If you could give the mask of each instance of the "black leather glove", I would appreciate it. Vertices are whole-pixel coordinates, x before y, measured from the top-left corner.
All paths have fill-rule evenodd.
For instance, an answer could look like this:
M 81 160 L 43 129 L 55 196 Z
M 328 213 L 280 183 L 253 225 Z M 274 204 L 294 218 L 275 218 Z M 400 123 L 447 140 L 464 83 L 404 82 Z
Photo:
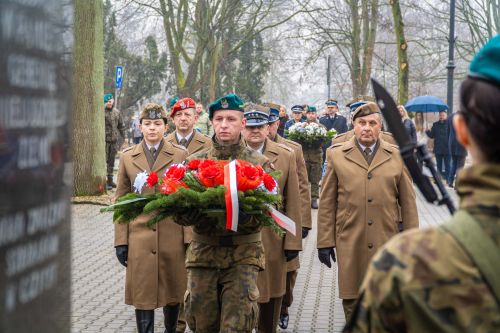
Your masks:
M 297 250 L 285 250 L 284 252 L 286 259 L 287 263 L 288 262 L 294 259 L 299 255 L 299 251 Z
M 120 245 L 115 247 L 116 253 L 118 260 L 124 267 L 127 267 L 128 253 L 128 245 Z
M 308 228 L 303 227 L 302 230 L 302 239 L 304 239 L 308 236 L 309 230 Z
M 332 258 L 335 263 L 336 261 L 336 259 L 334 249 L 333 247 L 328 247 L 330 248 L 322 248 L 318 249 L 318 257 L 321 263 L 322 263 L 328 267 L 329 268 L 331 268 L 331 264 L 330 257 Z

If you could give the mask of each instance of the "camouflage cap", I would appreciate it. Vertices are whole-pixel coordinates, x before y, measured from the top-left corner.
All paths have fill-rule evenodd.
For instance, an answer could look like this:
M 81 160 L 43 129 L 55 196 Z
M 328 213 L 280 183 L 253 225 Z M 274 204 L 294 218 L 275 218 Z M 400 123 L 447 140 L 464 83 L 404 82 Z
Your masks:
M 167 121 L 167 114 L 162 106 L 158 104 L 154 103 L 150 103 L 146 104 L 141 112 L 139 120 L 147 119 L 154 120 L 159 119 L 163 119 L 166 123 Z
M 500 34 L 495 37 L 491 38 L 476 55 L 473 59 L 470 65 L 469 70 L 469 76 L 474 78 L 478 78 L 493 82 L 496 84 L 500 84 Z
M 357 118 L 365 116 L 372 114 L 378 113 L 380 114 L 381 112 L 377 104 L 373 102 L 367 102 L 357 108 L 352 114 L 352 121 L 353 121 Z
M 252 103 L 248 103 L 250 104 L 245 105 L 244 112 L 244 116 L 247 120 L 246 127 L 262 126 L 268 124 L 269 116 L 270 112 L 270 108 L 260 105 Z
M 232 110 L 237 111 L 244 112 L 244 102 L 238 95 L 234 94 L 229 94 L 219 98 L 213 102 L 209 106 L 209 119 L 212 119 L 215 111 L 222 110 Z

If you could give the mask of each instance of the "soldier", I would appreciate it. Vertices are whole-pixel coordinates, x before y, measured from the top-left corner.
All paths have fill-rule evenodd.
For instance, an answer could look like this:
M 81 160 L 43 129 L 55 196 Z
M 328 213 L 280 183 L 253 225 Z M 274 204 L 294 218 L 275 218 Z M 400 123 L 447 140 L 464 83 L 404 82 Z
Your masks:
M 186 265 L 188 272 L 188 289 L 185 300 L 186 317 L 189 327 L 197 333 L 232 332 L 250 333 L 257 323 L 259 309 L 257 302 L 259 295 L 257 284 L 258 272 L 264 268 L 264 254 L 259 227 L 251 233 L 240 231 L 235 232 L 205 227 L 204 223 L 213 223 L 200 211 L 193 211 L 175 218 L 201 222 L 193 227 L 193 239 L 187 251 Z M 243 114 L 243 101 L 234 93 L 215 100 L 209 107 L 209 115 L 215 132 L 211 147 L 190 156 L 187 160 L 198 159 L 226 160 L 241 159 L 260 165 L 269 170 L 270 166 L 266 157 L 248 148 L 241 135 L 246 123 Z M 249 216 L 240 212 L 240 224 L 252 223 Z
M 453 118 L 457 138 L 473 157 L 472 166 L 462 171 L 457 179 L 457 191 L 461 198 L 460 207 L 450 221 L 439 227 L 407 232 L 393 238 L 376 254 L 369 267 L 362 287 L 359 301 L 346 332 L 500 332 L 500 286 L 499 282 L 500 242 L 500 138 L 500 36 L 496 36 L 489 41 L 474 58 L 469 69 L 469 74 L 460 88 L 460 110 Z
M 303 151 L 306 164 L 308 177 L 311 188 L 311 208 L 318 209 L 319 187 L 319 183 L 321 179 L 323 159 L 323 153 L 321 144 L 302 144 Z M 308 106 L 308 110 L 306 114 L 308 124 L 309 123 L 313 122 L 322 126 L 317 119 L 317 112 L 316 107 L 312 106 Z
M 190 155 L 195 153 L 203 149 L 211 146 L 211 141 L 209 137 L 193 129 L 198 118 L 198 115 L 195 110 L 195 103 L 193 99 L 189 98 L 184 98 L 177 101 L 173 106 L 170 115 L 173 120 L 176 130 L 166 137 L 167 141 L 181 145 L 185 147 Z
M 152 215 L 141 215 L 128 224 L 115 224 L 115 242 L 116 254 L 119 261 L 126 269 L 125 303 L 135 307 L 137 326 L 139 333 L 152 333 L 154 326 L 154 309 L 163 307 L 165 328 L 167 333 L 175 333 L 179 307 L 186 291 L 187 275 L 184 262 L 185 256 L 185 245 L 190 241 L 189 230 L 180 226 L 169 219 L 161 221 L 152 229 L 145 225 Z M 153 171 L 162 175 L 170 165 L 184 161 L 187 156 L 187 150 L 183 147 L 166 141 L 163 137 L 166 128 L 167 114 L 160 105 L 153 103 L 145 104 L 140 116 L 140 127 L 145 139 L 141 143 L 124 150 L 120 160 L 116 198 L 120 197 L 133 191 L 132 185 L 137 175 L 145 170 L 149 172 Z M 155 188 L 148 188 L 143 193 L 150 194 L 155 192 Z
M 375 252 L 380 247 L 391 237 L 399 232 L 398 228 L 399 204 L 401 208 L 402 221 L 405 229 L 419 227 L 413 186 L 398 149 L 379 138 L 379 132 L 381 128 L 381 115 L 378 106 L 371 102 L 358 107 L 354 112 L 353 119 L 355 136 L 345 143 L 334 145 L 327 150 L 327 170 L 324 178 L 318 214 L 318 235 L 317 244 L 319 261 L 331 268 L 330 256 L 335 261 L 334 247 L 336 248 L 338 259 L 339 296 L 343 301 L 345 317 L 349 319 L 360 286 L 369 261 Z
M 114 167 L 116 155 L 119 148 L 118 146 L 121 141 L 125 139 L 125 127 L 119 110 L 114 107 L 114 100 L 112 94 L 107 94 L 104 96 L 105 110 L 105 129 L 106 151 L 107 175 L 107 189 L 110 190 L 117 187 L 115 182 L 114 184 L 113 177 Z
M 270 108 L 269 127 L 269 138 L 273 141 L 287 146 L 294 150 L 296 157 L 297 172 L 299 179 L 299 193 L 301 213 L 302 233 L 302 239 L 306 238 L 312 226 L 310 193 L 310 189 L 308 180 L 307 171 L 304 159 L 301 144 L 284 138 L 277 133 L 279 124 L 278 109 L 278 105 L 269 103 Z M 300 266 L 299 256 L 287 262 L 286 287 L 286 291 L 281 306 L 279 327 L 285 329 L 288 327 L 289 317 L 288 309 L 291 305 L 293 301 L 293 291 Z
M 433 152 L 435 156 L 436 162 L 436 166 L 441 175 L 444 179 L 448 179 L 450 163 L 450 156 L 448 143 L 449 139 L 449 134 L 447 116 L 447 112 L 442 110 L 439 114 L 439 121 L 434 122 L 431 129 L 426 131 L 427 137 L 434 139 Z
M 335 129 L 339 135 L 340 134 L 347 132 L 348 128 L 347 127 L 347 122 L 346 118 L 338 114 L 339 108 L 338 110 L 338 105 L 337 101 L 333 99 L 330 99 L 325 103 L 327 107 L 324 117 L 323 115 L 319 120 L 328 130 Z
M 171 113 L 172 109 L 175 104 L 179 99 L 179 97 L 177 96 L 175 96 L 168 99 L 166 105 L 168 105 L 167 111 L 169 111 L 166 113 Z M 171 133 L 175 131 L 175 125 L 172 118 L 170 117 L 168 117 L 167 122 L 167 128 L 166 135 Z
M 198 119 L 194 127 L 197 130 L 203 134 L 207 135 L 212 138 L 214 131 L 213 133 L 213 128 L 209 118 L 208 113 L 204 111 L 203 104 L 201 103 L 196 103 L 196 112 L 198 116 Z
M 285 295 L 287 262 L 298 257 L 299 252 L 302 248 L 301 236 L 300 232 L 295 236 L 288 232 L 283 238 L 279 236 L 268 227 L 262 229 L 262 242 L 265 254 L 265 270 L 260 272 L 258 276 L 259 302 L 260 314 L 258 328 L 258 332 L 265 333 L 276 333 L 283 295 Z M 269 129 L 269 108 L 249 103 L 245 108 L 246 127 L 243 133 L 248 146 L 266 156 L 275 169 L 282 173 L 278 181 L 279 191 L 283 204 L 282 212 L 295 222 L 297 231 L 301 231 L 301 215 L 300 200 L 296 195 L 299 190 L 295 153 L 292 149 L 284 145 L 278 144 L 268 139 Z
M 301 105 L 296 105 L 291 108 L 292 113 L 292 119 L 288 120 L 285 124 L 285 135 L 286 137 L 286 132 L 292 125 L 296 123 L 303 122 L 302 115 L 303 110 L 304 112 L 304 107 Z

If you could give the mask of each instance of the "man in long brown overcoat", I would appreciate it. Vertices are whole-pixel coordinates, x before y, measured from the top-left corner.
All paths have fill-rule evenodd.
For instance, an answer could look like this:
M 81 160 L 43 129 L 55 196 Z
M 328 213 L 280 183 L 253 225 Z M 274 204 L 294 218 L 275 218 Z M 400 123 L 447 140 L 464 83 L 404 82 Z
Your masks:
M 268 139 L 269 129 L 268 121 L 269 117 L 269 108 L 258 105 L 249 105 L 246 109 L 245 116 L 247 120 L 246 127 L 243 133 L 248 146 L 266 156 L 275 169 L 282 173 L 278 180 L 279 192 L 283 201 L 282 211 L 296 223 L 296 235 L 288 233 L 282 238 L 276 234 L 268 227 L 262 229 L 261 233 L 265 256 L 265 271 L 259 271 L 257 284 L 260 295 L 259 299 L 260 315 L 258 327 L 258 333 L 276 333 L 283 295 L 285 294 L 287 266 L 287 262 L 297 257 L 299 252 L 302 248 L 301 235 L 301 220 L 300 198 L 296 196 L 299 190 L 299 185 L 295 160 L 295 153 L 289 147 L 278 144 Z
M 317 243 L 319 260 L 331 268 L 330 256 L 335 262 L 334 247 L 337 251 L 339 272 L 339 295 L 343 302 L 345 317 L 349 318 L 370 259 L 380 247 L 394 235 L 398 233 L 399 205 L 401 209 L 401 216 L 404 230 L 418 226 L 418 220 L 414 190 L 409 176 L 396 146 L 391 145 L 379 138 L 381 127 L 381 115 L 378 106 L 371 102 L 358 107 L 353 114 L 353 123 L 355 135 L 347 142 L 331 146 L 327 152 L 327 170 L 323 182 L 318 214 L 318 234 Z
M 151 229 L 145 225 L 152 215 L 141 215 L 128 224 L 115 224 L 115 246 L 118 259 L 126 268 L 125 303 L 135 307 L 137 325 L 139 333 L 146 333 L 153 332 L 154 324 L 154 309 L 162 307 L 164 312 L 166 332 L 175 332 L 179 308 L 179 304 L 182 303 L 187 284 L 187 275 L 184 261 L 186 245 L 189 241 L 188 230 L 168 219 L 161 221 Z M 134 190 L 133 185 L 138 174 L 144 171 L 149 173 L 153 171 L 162 176 L 171 164 L 180 163 L 185 160 L 188 154 L 184 147 L 166 141 L 163 137 L 166 130 L 166 113 L 159 104 L 149 103 L 144 108 L 140 115 L 141 128 L 144 138 L 142 142 L 124 151 L 120 159 L 116 199 Z M 154 193 L 155 189 L 144 187 L 142 194 Z

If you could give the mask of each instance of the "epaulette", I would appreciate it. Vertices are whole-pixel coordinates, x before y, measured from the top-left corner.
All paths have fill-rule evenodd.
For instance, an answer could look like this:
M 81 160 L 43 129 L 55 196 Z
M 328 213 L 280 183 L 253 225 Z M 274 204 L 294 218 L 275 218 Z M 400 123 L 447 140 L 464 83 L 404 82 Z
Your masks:
M 288 151 L 293 152 L 293 149 L 289 147 L 284 144 L 278 143 L 278 147 L 279 146 L 282 148 L 286 149 Z
M 332 140 L 334 140 L 341 137 L 345 136 L 347 133 L 346 131 L 345 133 L 339 134 Z
M 344 142 L 338 142 L 340 143 L 336 143 L 332 145 L 329 147 L 327 148 L 330 149 L 331 149 L 345 145 L 344 144 Z
M 122 153 L 124 153 L 131 150 L 136 146 L 134 145 L 129 147 L 128 147 L 122 150 Z
M 175 147 L 180 149 L 183 150 L 187 150 L 187 148 L 183 146 L 172 142 L 171 144 Z

